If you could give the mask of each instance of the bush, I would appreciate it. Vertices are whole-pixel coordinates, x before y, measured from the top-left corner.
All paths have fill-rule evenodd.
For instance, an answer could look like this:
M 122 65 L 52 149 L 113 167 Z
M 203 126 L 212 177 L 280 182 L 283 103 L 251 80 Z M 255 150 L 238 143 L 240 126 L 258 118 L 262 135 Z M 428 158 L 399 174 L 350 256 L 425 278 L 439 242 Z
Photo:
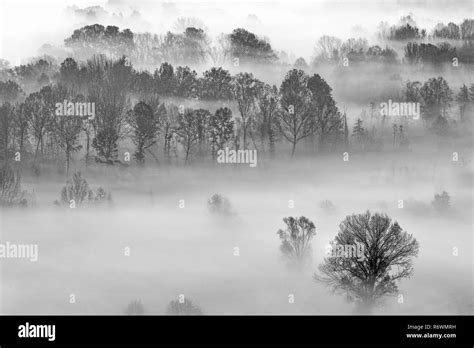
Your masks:
M 336 210 L 335 206 L 334 205 L 331 201 L 327 200 L 325 200 L 321 202 L 319 206 L 320 206 L 321 210 L 326 214 L 333 214 Z
M 67 181 L 66 185 L 61 191 L 61 203 L 69 205 L 72 200 L 78 205 L 85 203 L 92 198 L 93 194 L 89 187 L 88 183 L 82 176 L 80 172 L 76 172 L 78 173 L 74 173 L 72 179 Z
M 445 191 L 444 191 L 440 194 L 435 194 L 434 199 L 435 200 L 431 202 L 436 212 L 441 213 L 448 211 L 450 208 L 450 198 L 449 194 Z
M 224 216 L 227 216 L 232 214 L 232 208 L 230 202 L 227 198 L 222 195 L 218 194 L 214 194 L 208 201 L 208 207 L 209 211 L 213 214 Z
M 90 189 L 86 179 L 82 177 L 82 175 L 79 171 L 73 174 L 72 179 L 68 180 L 65 186 L 62 188 L 61 193 L 60 201 L 55 201 L 55 205 L 71 205 L 72 202 L 74 202 L 74 206 L 80 206 L 85 204 L 100 203 L 107 201 L 111 203 L 112 199 L 111 194 L 106 192 L 102 187 L 98 188 L 95 195 L 91 189 Z
M 135 300 L 128 304 L 124 311 L 124 314 L 131 315 L 140 315 L 144 314 L 144 308 L 142 302 L 139 300 Z
M 316 234 L 316 228 L 313 222 L 303 216 L 299 217 L 288 217 L 283 219 L 286 226 L 285 230 L 280 228 L 277 232 L 281 241 L 280 250 L 282 253 L 283 259 L 287 262 L 287 266 L 291 269 L 302 270 L 311 263 L 312 255 L 311 240 Z
M 95 195 L 94 201 L 97 203 L 102 203 L 106 201 L 110 204 L 112 201 L 112 197 L 110 192 L 108 193 L 101 187 L 99 187 L 96 192 L 96 197 Z
M 21 190 L 21 176 L 19 171 L 15 171 L 9 165 L 5 165 L 0 168 L 0 206 L 8 207 L 13 206 L 27 206 L 27 200 L 25 197 L 26 192 Z
M 194 304 L 193 304 L 191 300 L 185 299 L 183 303 L 179 302 L 178 300 L 170 302 L 166 310 L 166 314 L 171 315 L 202 315 L 202 311 L 200 307 Z

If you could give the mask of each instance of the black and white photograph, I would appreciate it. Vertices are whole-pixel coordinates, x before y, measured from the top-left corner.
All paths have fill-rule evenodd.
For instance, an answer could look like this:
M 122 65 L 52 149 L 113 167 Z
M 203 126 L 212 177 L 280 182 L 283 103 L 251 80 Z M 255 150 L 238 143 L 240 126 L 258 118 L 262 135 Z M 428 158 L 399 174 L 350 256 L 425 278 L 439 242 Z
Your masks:
M 315 320 L 378 320 L 404 318 L 407 324 L 393 335 L 411 344 L 455 344 L 466 331 L 448 319 L 466 320 L 474 315 L 473 163 L 474 107 L 474 3 L 470 0 L 277 0 L 273 1 L 163 0 L 0 0 L 0 319 L 20 321 L 8 335 L 27 345 L 52 342 L 61 337 L 59 326 L 46 325 L 49 316 L 109 320 L 188 320 L 221 324 L 238 317 L 264 324 L 266 320 Z M 425 322 L 409 320 L 416 316 L 426 318 Z M 327 344 L 339 339 L 332 334 Z

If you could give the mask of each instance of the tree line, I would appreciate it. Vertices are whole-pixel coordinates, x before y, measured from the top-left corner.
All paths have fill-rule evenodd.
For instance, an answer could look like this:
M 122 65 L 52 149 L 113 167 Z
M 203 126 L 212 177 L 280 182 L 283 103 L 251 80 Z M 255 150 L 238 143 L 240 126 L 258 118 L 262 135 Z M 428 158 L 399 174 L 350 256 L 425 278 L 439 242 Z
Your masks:
M 226 146 L 241 149 L 254 148 L 273 157 L 277 143 L 287 142 L 291 148 L 291 155 L 295 154 L 298 144 L 304 141 L 319 151 L 348 148 L 351 137 L 346 115 L 337 106 L 328 83 L 318 74 L 309 75 L 301 69 L 292 69 L 288 71 L 279 88 L 260 81 L 250 73 L 242 72 L 233 76 L 226 70 L 218 66 L 205 71 L 201 77 L 187 66 L 174 68 L 170 63 L 163 63 L 153 74 L 135 69 L 126 57 L 115 60 L 97 54 L 82 64 L 68 57 L 61 65 L 55 82 L 27 95 L 17 83 L 11 80 L 0 82 L 0 157 L 5 160 L 13 160 L 17 154 L 39 160 L 65 158 L 67 171 L 73 154 L 84 148 L 86 162 L 93 157 L 98 162 L 112 164 L 121 162 L 118 152 L 119 142 L 131 140 L 135 147 L 133 156 L 137 163 L 144 164 L 147 154 L 158 161 L 157 148 L 162 147 L 164 158 L 168 160 L 182 152 L 186 163 L 192 156 L 215 156 L 216 152 Z M 439 77 L 430 79 L 423 84 L 419 82 L 408 82 L 403 92 L 405 101 L 422 103 L 423 119 L 431 125 L 436 121 L 444 127 L 447 123 L 447 111 L 455 97 L 445 79 Z M 56 115 L 56 104 L 66 101 L 73 103 L 94 103 L 96 116 L 92 119 Z M 164 101 L 168 97 L 181 97 L 190 100 L 212 100 L 218 108 L 212 112 L 203 108 L 194 109 Z M 474 87 L 462 87 L 456 98 L 460 106 L 461 120 L 466 121 L 467 109 L 472 104 Z M 358 119 L 353 130 L 356 138 L 367 137 Z

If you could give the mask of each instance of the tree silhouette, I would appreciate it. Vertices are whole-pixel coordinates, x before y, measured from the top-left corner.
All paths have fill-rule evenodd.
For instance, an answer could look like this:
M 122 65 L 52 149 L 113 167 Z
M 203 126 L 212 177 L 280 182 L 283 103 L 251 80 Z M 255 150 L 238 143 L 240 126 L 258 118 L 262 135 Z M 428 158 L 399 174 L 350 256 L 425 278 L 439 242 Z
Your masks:
M 325 35 L 320 37 L 315 48 L 315 62 L 322 61 L 322 62 L 329 61 L 335 61 L 339 60 L 340 54 L 339 50 L 340 50 L 342 44 L 341 40 L 335 37 Z
M 217 68 L 213 67 L 203 73 L 203 77 L 200 81 L 200 97 L 204 99 L 219 100 L 225 100 L 232 99 L 233 95 L 231 81 L 232 83 L 232 78 L 229 72 L 221 67 Z
M 167 307 L 166 312 L 167 315 L 201 315 L 203 314 L 201 308 L 197 305 L 193 304 L 193 302 L 185 297 L 184 302 L 182 302 L 178 301 L 178 300 L 170 302 Z
M 156 93 L 160 95 L 174 95 L 176 90 L 177 82 L 176 77 L 173 66 L 166 62 L 162 63 L 159 69 L 155 70 L 154 76 Z
M 159 107 L 158 101 L 155 102 L 157 110 L 143 101 L 136 104 L 132 110 L 128 114 L 128 122 L 133 130 L 131 137 L 137 147 L 134 156 L 138 164 L 143 164 L 145 161 L 145 151 L 157 143 L 158 132 L 160 125 L 160 115 L 165 112 L 164 107 Z
M 398 290 L 396 282 L 411 275 L 413 271 L 412 264 L 412 258 L 418 255 L 419 245 L 415 238 L 403 230 L 396 221 L 392 223 L 391 219 L 387 215 L 378 213 L 372 214 L 368 211 L 366 213 L 348 216 L 340 223 L 339 232 L 332 243 L 339 245 L 349 245 L 362 244 L 364 257 L 327 257 L 319 267 L 320 274 L 315 274 L 314 279 L 328 286 L 333 292 L 345 294 L 350 301 L 354 301 L 357 305 L 357 310 L 364 312 L 370 312 L 385 296 L 397 294 Z
M 49 135 L 58 146 L 60 148 L 64 151 L 66 163 L 66 175 L 70 174 L 69 173 L 71 158 L 72 154 L 82 149 L 82 145 L 79 144 L 80 138 L 80 134 L 83 128 L 83 120 L 81 117 L 73 116 L 68 117 L 54 114 L 50 121 Z M 68 99 L 68 92 L 65 86 L 61 85 L 57 85 L 53 87 L 54 100 L 64 100 Z M 83 95 L 72 98 L 72 102 L 85 102 Z
M 332 89 L 326 81 L 319 74 L 315 74 L 308 79 L 308 88 L 311 92 L 311 102 L 312 122 L 311 126 L 318 135 L 319 137 L 319 148 L 322 150 L 328 141 L 329 136 L 339 130 L 343 125 L 343 120 L 336 106 L 336 104 L 332 96 Z
M 14 134 L 15 127 L 14 118 L 15 113 L 15 109 L 8 101 L 0 106 L 0 160 L 7 161 L 9 156 L 9 152 Z
M 123 130 L 125 123 L 128 100 L 127 94 L 132 84 L 132 78 L 131 67 L 129 66 L 125 57 L 115 61 L 108 59 L 103 56 L 95 56 L 87 62 L 87 72 L 89 81 L 87 93 L 89 102 L 95 103 L 96 111 L 96 116 L 91 123 L 94 129 L 95 137 L 92 144 L 97 153 L 96 160 L 98 162 L 110 164 L 117 162 L 118 148 L 118 141 L 125 135 Z
M 440 115 L 444 118 L 446 114 L 446 110 L 450 105 L 451 100 L 452 102 L 452 92 L 447 82 L 442 76 L 435 78 L 431 78 L 426 82 L 420 90 L 421 95 L 423 98 L 427 111 L 425 114 L 425 118 L 430 119 L 436 119 Z
M 240 63 L 270 63 L 275 61 L 277 57 L 270 44 L 264 39 L 259 38 L 253 33 L 241 28 L 236 28 L 229 36 L 231 47 L 232 57 L 240 58 Z
M 230 109 L 226 107 L 215 110 L 215 114 L 211 115 L 210 119 L 209 130 L 209 135 L 212 151 L 213 157 L 215 157 L 218 150 L 222 150 L 224 146 L 233 136 L 234 122 L 232 119 L 232 113 Z
M 444 191 L 440 194 L 435 194 L 434 199 L 432 202 L 432 204 L 437 213 L 444 213 L 450 209 L 450 198 L 449 194 L 445 191 Z
M 196 71 L 192 70 L 187 66 L 183 67 L 179 66 L 176 70 L 176 95 L 182 97 L 189 98 L 197 96 L 197 75 Z
M 360 147 L 362 148 L 364 147 L 367 136 L 367 131 L 363 126 L 363 122 L 359 117 L 356 122 L 353 128 L 353 132 L 352 137 L 353 135 L 356 139 Z
M 181 113 L 179 113 L 178 120 L 178 125 L 175 131 L 177 136 L 178 141 L 180 142 L 184 149 L 185 155 L 185 163 L 187 163 L 189 156 L 194 148 L 198 142 L 199 138 L 198 126 L 198 120 L 193 109 L 187 108 Z
M 127 54 L 132 51 L 134 47 L 133 34 L 129 29 L 125 29 L 121 32 L 117 26 L 109 26 L 105 27 L 99 24 L 94 24 L 92 25 L 87 25 L 74 31 L 72 35 L 65 40 L 65 45 L 73 50 L 76 56 L 83 58 L 95 53 L 107 53 L 109 56 L 118 57 L 123 54 Z
M 299 70 L 293 69 L 288 72 L 280 88 L 280 103 L 281 107 L 278 114 L 278 123 L 280 132 L 285 139 L 292 144 L 292 150 L 291 155 L 295 155 L 296 146 L 298 142 L 314 133 L 314 127 L 311 127 L 312 121 L 311 117 L 310 102 L 311 93 L 307 86 L 308 81 L 308 77 L 303 70 Z
M 27 204 L 27 200 L 25 198 L 25 191 L 22 190 L 21 181 L 21 175 L 19 171 L 12 169 L 9 165 L 5 163 L 0 168 L 0 207 L 8 207 L 20 205 L 24 206 Z
M 201 156 L 205 151 L 205 146 L 207 145 L 209 138 L 208 132 L 210 120 L 212 116 L 208 110 L 204 109 L 198 109 L 194 110 L 194 114 L 196 126 L 197 137 L 198 147 L 198 152 Z
M 129 315 L 141 315 L 145 313 L 144 308 L 142 302 L 139 300 L 134 300 L 128 304 L 124 311 L 124 314 Z
M 35 158 L 36 160 L 40 147 L 43 151 L 44 138 L 46 134 L 48 125 L 49 125 L 53 116 L 54 108 L 54 100 L 52 88 L 49 86 L 43 88 L 38 92 L 32 93 L 25 99 L 25 110 L 29 124 L 36 142 L 35 153 Z
M 241 122 L 243 133 L 243 148 L 247 149 L 247 138 L 249 127 L 251 124 L 256 111 L 256 100 L 259 90 L 261 87 L 261 82 L 254 78 L 251 73 L 238 73 L 233 80 L 233 87 L 234 99 L 236 100 L 241 117 Z
M 267 84 L 262 85 L 257 96 L 257 107 L 258 111 L 256 115 L 256 120 L 253 125 L 253 127 L 258 135 L 260 134 L 261 145 L 264 149 L 264 141 L 267 137 L 270 155 L 273 157 L 275 153 L 276 134 L 278 129 L 277 121 L 278 101 L 278 90 L 276 86 L 271 86 Z
M 211 214 L 223 216 L 228 216 L 232 214 L 232 207 L 230 202 L 228 198 L 220 194 L 216 193 L 209 198 L 207 203 L 209 211 Z
M 307 266 L 311 259 L 311 253 L 312 251 L 310 243 L 313 237 L 316 235 L 314 223 L 304 216 L 298 217 L 289 217 L 282 219 L 286 225 L 286 229 L 280 229 L 277 233 L 282 241 L 280 249 L 290 268 L 295 268 L 300 270 Z
M 24 93 L 20 86 L 15 82 L 10 80 L 6 81 L 7 82 L 0 81 L 0 102 L 4 103 L 5 102 L 15 103 L 23 94 Z
M 466 121 L 466 111 L 469 107 L 470 99 L 468 87 L 467 87 L 464 83 L 462 87 L 461 87 L 459 92 L 456 97 L 456 101 L 458 102 L 460 111 L 460 121 L 462 122 Z

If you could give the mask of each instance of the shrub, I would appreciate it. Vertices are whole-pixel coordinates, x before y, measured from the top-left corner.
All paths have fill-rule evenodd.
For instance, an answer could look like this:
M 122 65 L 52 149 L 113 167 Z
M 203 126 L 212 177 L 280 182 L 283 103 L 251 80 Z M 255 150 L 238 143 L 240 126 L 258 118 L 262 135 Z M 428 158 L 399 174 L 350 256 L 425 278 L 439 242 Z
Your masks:
M 225 196 L 218 194 L 214 194 L 208 201 L 208 207 L 209 211 L 213 214 L 226 216 L 232 214 L 232 208 L 230 202 Z
M 7 165 L 3 165 L 0 169 L 0 205 L 5 207 L 10 206 L 27 206 L 27 200 L 25 197 L 26 192 L 21 190 L 21 176 L 19 171 L 14 171 L 11 167 Z
M 432 204 L 437 213 L 442 213 L 448 211 L 450 208 L 450 198 L 449 194 L 445 191 L 444 191 L 440 194 L 435 194 L 434 199 L 432 202 Z
M 188 299 L 185 299 L 183 303 L 179 302 L 178 300 L 170 302 L 166 310 L 166 314 L 171 315 L 202 315 L 202 311 L 200 307 L 192 303 L 192 301 Z
M 91 191 L 87 182 L 82 176 L 80 172 L 76 172 L 78 173 L 74 173 L 72 179 L 68 180 L 66 184 L 63 188 L 61 192 L 61 204 L 69 204 L 72 200 L 78 205 L 85 203 L 93 197 L 92 189 Z
M 287 228 L 278 230 L 277 233 L 281 240 L 280 250 L 282 253 L 283 257 L 287 262 L 287 267 L 302 270 L 310 263 L 312 256 L 311 240 L 316 234 L 316 228 L 313 222 L 303 216 L 299 217 L 288 217 L 283 219 L 283 220 Z
M 106 192 L 102 187 L 98 188 L 95 195 L 92 190 L 91 190 L 87 181 L 80 172 L 74 173 L 72 178 L 67 181 L 65 186 L 62 188 L 61 193 L 60 201 L 55 201 L 55 204 L 60 205 L 70 205 L 73 200 L 75 206 L 80 206 L 85 204 L 100 203 L 107 201 L 110 203 L 112 199 L 111 194 Z
M 331 201 L 327 200 L 325 200 L 321 202 L 319 206 L 325 214 L 331 214 L 335 212 L 336 210 L 335 206 L 334 205 Z
M 144 308 L 142 302 L 139 300 L 135 300 L 128 304 L 124 311 L 125 314 L 130 315 L 140 315 L 144 314 Z
M 96 192 L 96 197 L 95 195 L 94 201 L 97 203 L 102 203 L 106 201 L 110 204 L 112 201 L 112 196 L 110 192 L 108 193 L 101 187 L 99 187 Z

